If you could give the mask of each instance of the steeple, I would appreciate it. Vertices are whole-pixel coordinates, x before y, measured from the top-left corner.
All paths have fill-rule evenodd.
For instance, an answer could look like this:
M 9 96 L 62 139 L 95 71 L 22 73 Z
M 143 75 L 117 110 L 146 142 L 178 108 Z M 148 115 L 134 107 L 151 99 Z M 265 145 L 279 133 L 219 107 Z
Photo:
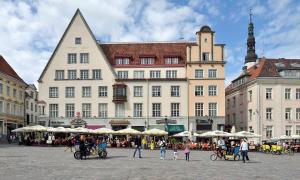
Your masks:
M 252 9 L 250 9 L 250 22 L 248 26 L 248 30 L 247 47 L 247 55 L 245 56 L 245 60 L 244 64 L 247 65 L 245 64 L 253 62 L 255 63 L 257 59 L 257 54 L 255 52 L 255 40 L 254 33 L 253 29 L 254 31 L 254 26 L 252 20 Z

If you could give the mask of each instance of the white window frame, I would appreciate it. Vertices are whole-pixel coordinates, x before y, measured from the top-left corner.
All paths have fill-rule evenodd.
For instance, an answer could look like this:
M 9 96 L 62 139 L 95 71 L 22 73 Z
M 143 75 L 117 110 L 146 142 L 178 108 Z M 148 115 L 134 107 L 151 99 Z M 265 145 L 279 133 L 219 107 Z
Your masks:
M 266 108 L 266 119 L 268 120 L 272 120 L 273 114 L 273 109 L 271 108 Z
M 83 86 L 82 89 L 82 97 L 91 97 L 92 91 L 91 86 Z
M 99 103 L 98 106 L 98 116 L 101 118 L 107 118 L 108 116 L 108 103 Z
M 152 97 L 161 97 L 161 86 L 152 86 Z
M 164 57 L 165 63 L 166 64 L 179 64 L 179 57 L 166 57 L 165 59 Z
M 300 120 L 300 108 L 296 108 L 296 116 L 295 116 L 297 120 Z
M 295 96 L 297 100 L 300 100 L 300 88 L 296 88 L 296 95 Z
M 209 96 L 217 96 L 217 86 L 215 85 L 209 85 L 208 88 L 208 92 Z
M 133 104 L 134 108 L 133 117 L 142 117 L 143 115 L 142 110 L 143 112 L 143 104 L 141 103 L 135 103 Z
M 208 78 L 217 78 L 217 69 L 208 69 Z
M 285 125 L 285 135 L 287 136 L 291 136 L 292 134 L 292 126 L 291 125 L 287 125 L 286 127 Z
M 67 56 L 68 60 L 68 64 L 76 64 L 77 62 L 77 54 L 75 53 L 68 53 L 68 58 Z
M 173 117 L 179 117 L 180 115 L 180 103 L 171 103 L 171 112 L 170 116 Z
M 88 64 L 89 62 L 89 53 L 80 53 L 80 63 L 83 64 Z
M 144 71 L 140 70 L 136 71 L 134 71 L 134 79 L 144 79 Z
M 152 117 L 161 117 L 161 103 L 152 103 Z
M 93 79 L 102 79 L 102 76 L 101 69 L 93 69 L 92 73 L 93 71 Z
M 77 77 L 77 70 L 68 70 L 68 79 L 73 80 L 75 80 Z
M 74 98 L 75 96 L 75 87 L 66 87 L 65 92 L 66 90 L 66 98 Z
M 210 102 L 208 105 L 208 115 L 211 117 L 216 117 L 217 115 L 217 111 L 218 107 L 217 109 L 217 103 L 215 102 Z
M 107 97 L 108 95 L 108 87 L 106 86 L 98 86 L 98 96 L 101 97 Z
M 287 120 L 291 120 L 292 116 L 291 118 L 292 114 L 292 109 L 290 108 L 285 108 L 285 119 Z
M 49 104 L 49 117 L 51 118 L 55 118 L 59 116 L 58 114 L 59 110 L 59 105 L 57 104 Z
M 59 88 L 57 87 L 49 87 L 49 98 L 58 98 L 59 96 Z
M 55 73 L 55 80 L 64 80 L 64 70 L 56 70 Z
M 180 95 L 180 86 L 171 86 L 171 91 L 169 92 L 171 92 L 170 96 L 173 97 L 179 97 Z
M 166 78 L 177 78 L 177 70 L 166 70 Z
M 119 104 L 115 104 L 115 117 L 125 117 L 125 104 L 123 103 L 117 103 Z
M 266 98 L 267 100 L 271 100 L 272 98 L 272 88 L 266 88 Z
M 273 136 L 273 126 L 266 126 L 266 137 L 268 138 L 272 138 Z
M 117 74 L 118 78 L 121 79 L 128 79 L 128 71 L 118 71 Z
M 143 86 L 134 86 L 134 97 L 142 97 L 143 95 Z
M 196 117 L 200 117 L 204 116 L 204 103 L 200 102 L 196 102 L 198 103 L 195 103 L 195 115 Z
M 140 58 L 140 64 L 144 65 L 151 64 L 155 64 L 155 58 L 153 57 L 144 57 Z
M 201 85 L 197 86 L 195 86 L 195 96 L 204 96 L 204 87 Z
M 195 69 L 195 78 L 199 79 L 204 78 L 204 70 L 202 69 Z
M 89 79 L 89 70 L 87 69 L 84 69 L 80 70 L 80 79 Z
M 91 117 L 91 103 L 82 103 L 82 117 L 87 118 Z
M 66 105 L 65 103 L 66 115 L 64 115 L 68 118 L 73 118 L 75 115 L 75 104 L 73 103 L 67 103 Z
M 286 100 L 290 100 L 291 98 L 291 88 L 285 88 L 285 98 Z
M 130 58 L 126 57 L 119 57 L 121 58 L 116 58 L 115 61 L 116 65 L 128 65 L 130 62 Z
M 150 73 L 150 78 L 161 78 L 161 71 L 159 70 L 151 70 Z

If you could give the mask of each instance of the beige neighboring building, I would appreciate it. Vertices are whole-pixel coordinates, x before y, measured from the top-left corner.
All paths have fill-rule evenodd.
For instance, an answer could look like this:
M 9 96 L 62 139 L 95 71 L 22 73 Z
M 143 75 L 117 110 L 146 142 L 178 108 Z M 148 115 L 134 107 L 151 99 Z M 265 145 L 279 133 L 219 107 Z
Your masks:
M 196 43 L 190 43 L 187 47 L 187 75 L 189 87 L 188 95 L 189 99 L 189 119 L 191 130 L 201 133 L 205 131 L 214 130 L 224 130 L 225 120 L 225 72 L 224 49 L 225 44 L 215 44 L 214 32 L 207 26 L 203 26 L 196 34 Z
M 0 54 L 0 140 L 6 140 L 6 136 L 9 136 L 12 130 L 16 128 L 24 126 L 24 97 L 25 89 L 27 85 L 18 75 Z
M 231 84 L 226 89 L 226 127 L 230 130 L 234 125 L 237 132 L 238 131 L 250 131 L 262 135 L 261 140 L 265 140 L 283 135 L 300 134 L 300 59 L 275 59 L 261 58 L 257 59 L 257 55 L 255 53 L 255 40 L 253 31 L 254 27 L 252 22 L 250 20 L 248 31 L 247 50 L 247 54 L 245 58 L 245 65 L 240 76 L 233 80 Z
M 32 125 L 37 125 L 38 123 L 38 115 L 39 117 L 38 108 L 38 92 L 34 84 L 29 84 L 25 91 L 25 126 Z

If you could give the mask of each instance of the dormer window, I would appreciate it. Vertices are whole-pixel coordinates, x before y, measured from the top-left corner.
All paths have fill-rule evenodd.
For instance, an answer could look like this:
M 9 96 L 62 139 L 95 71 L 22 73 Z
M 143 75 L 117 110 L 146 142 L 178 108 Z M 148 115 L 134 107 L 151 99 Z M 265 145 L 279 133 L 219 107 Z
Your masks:
M 81 37 L 76 37 L 75 39 L 75 43 L 76 45 L 81 44 Z
M 165 64 L 178 64 L 179 62 L 179 57 L 166 57 L 165 60 Z
M 121 58 L 116 58 L 115 61 L 116 65 L 128 65 L 130 61 L 131 60 L 127 57 L 123 58 L 125 57 L 119 57 Z
M 144 57 L 140 58 L 140 63 L 143 64 L 154 64 L 155 62 L 155 58 L 153 57 Z

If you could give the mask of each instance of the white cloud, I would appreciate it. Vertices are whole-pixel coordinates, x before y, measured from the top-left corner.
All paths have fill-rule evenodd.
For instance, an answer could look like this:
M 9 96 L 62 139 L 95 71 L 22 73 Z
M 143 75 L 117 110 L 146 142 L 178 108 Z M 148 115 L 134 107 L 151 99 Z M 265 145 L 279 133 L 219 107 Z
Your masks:
M 186 39 L 194 38 L 195 33 L 201 26 L 209 21 L 205 16 L 189 5 L 183 5 L 179 6 L 170 1 L 165 0 L 151 1 L 146 0 L 142 1 L 124 0 L 120 1 L 99 1 L 89 0 L 85 1 L 79 0 L 41 0 L 37 1 L 29 0 L 25 1 L 17 0 L 12 1 L 0 1 L 0 7 L 6 7 L 1 9 L 0 14 L 0 35 L 2 42 L 0 45 L 0 52 L 4 57 L 25 81 L 29 83 L 35 83 L 44 67 L 77 8 L 79 7 L 96 37 L 102 41 L 134 41 L 175 40 L 182 37 Z

